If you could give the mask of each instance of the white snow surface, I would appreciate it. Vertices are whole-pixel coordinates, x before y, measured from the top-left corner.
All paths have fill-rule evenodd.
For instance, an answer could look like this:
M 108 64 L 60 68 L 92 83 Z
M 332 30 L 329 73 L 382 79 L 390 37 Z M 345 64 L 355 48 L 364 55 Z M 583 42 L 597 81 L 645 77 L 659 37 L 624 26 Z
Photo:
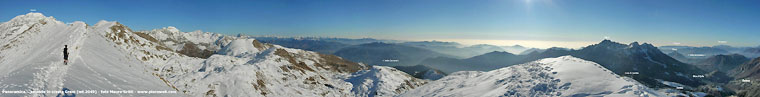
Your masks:
M 256 48 L 255 48 L 253 44 L 252 44 L 255 39 L 237 39 L 232 41 L 221 49 L 219 52 L 220 54 L 224 54 L 230 56 L 255 56 L 253 55 L 257 53 L 260 51 Z
M 613 97 L 654 96 L 665 96 L 654 90 L 650 89 L 630 78 L 619 76 L 595 63 L 570 56 L 563 56 L 555 58 L 548 58 L 526 63 L 503 68 L 486 72 L 468 71 L 456 72 L 438 80 L 429 83 L 421 87 L 406 92 L 400 95 L 403 97 L 436 97 L 440 96 L 463 97 L 494 97 L 499 96 L 522 97 L 527 96 L 532 97 L 537 96 L 541 97 L 552 96 L 609 96 Z
M 406 90 L 409 90 L 426 83 L 426 81 L 420 80 L 413 77 L 401 71 L 391 67 L 381 66 L 373 66 L 373 68 L 369 70 L 365 70 L 357 72 L 351 75 L 352 76 L 345 80 L 353 84 L 353 88 L 351 91 L 355 93 L 355 96 L 364 97 L 374 97 L 376 96 L 381 97 L 385 97 L 394 96 L 403 92 Z

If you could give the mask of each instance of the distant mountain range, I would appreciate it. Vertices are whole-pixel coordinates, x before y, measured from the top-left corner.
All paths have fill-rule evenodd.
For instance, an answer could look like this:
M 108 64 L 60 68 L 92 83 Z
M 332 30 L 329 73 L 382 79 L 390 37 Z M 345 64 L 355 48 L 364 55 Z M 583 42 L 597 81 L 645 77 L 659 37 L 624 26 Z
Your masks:
M 659 49 L 664 52 L 672 52 L 676 51 L 681 54 L 686 56 L 684 57 L 688 58 L 697 59 L 702 59 L 707 58 L 711 56 L 723 54 L 724 55 L 735 54 L 739 54 L 748 57 L 752 58 L 759 57 L 760 55 L 760 47 L 734 47 L 726 45 L 715 45 L 717 46 L 706 47 L 702 47 L 682 46 L 660 46 Z
M 534 53 L 541 53 L 545 51 L 546 49 L 531 48 L 526 50 L 525 50 L 522 52 L 517 54 L 520 55 L 526 55 Z
M 342 48 L 334 53 L 334 54 L 356 62 L 361 62 L 366 64 L 386 66 L 410 66 L 417 65 L 421 61 L 428 58 L 439 57 L 453 57 L 453 56 L 440 53 L 425 49 L 414 47 L 402 45 L 386 43 L 376 42 L 374 43 L 370 43 L 351 46 Z
M 320 40 L 319 38 L 315 39 L 303 39 L 291 38 L 269 37 L 254 37 L 258 40 L 263 43 L 268 43 L 281 45 L 285 47 L 302 49 L 327 54 L 331 54 L 342 48 L 350 46 L 349 44 L 333 41 Z M 367 41 L 365 40 L 360 40 L 363 41 Z M 345 40 L 348 41 L 348 39 Z
M 467 46 L 454 42 L 429 41 L 419 41 L 417 42 L 404 42 L 399 44 L 404 45 L 410 46 L 427 49 L 437 52 L 450 55 L 457 56 L 454 58 L 467 58 L 495 51 L 504 51 L 512 53 L 520 53 L 526 50 L 531 49 L 519 45 L 509 46 L 500 46 L 485 44 L 479 44 Z
M 446 73 L 451 73 L 459 71 L 487 71 L 516 64 L 518 64 L 536 60 L 539 59 L 552 57 L 556 57 L 569 54 L 569 51 L 565 49 L 555 48 L 551 48 L 541 53 L 534 53 L 526 55 L 515 55 L 511 53 L 507 52 L 499 51 L 490 52 L 485 54 L 472 57 L 464 59 L 459 59 L 446 57 L 442 57 L 430 58 L 423 61 L 419 64 L 427 65 L 426 66 L 438 69 Z
M 420 41 L 404 42 L 389 40 L 380 40 L 367 38 L 363 39 L 328 38 L 309 37 L 254 37 L 263 43 L 269 43 L 281 45 L 285 47 L 296 48 L 308 50 L 326 54 L 334 54 L 348 59 L 352 61 L 360 62 L 372 65 L 395 66 L 406 66 L 421 65 L 424 60 L 437 57 L 458 59 L 463 58 L 468 58 L 474 56 L 496 51 L 502 52 L 506 51 L 510 51 L 514 53 L 519 53 L 522 51 L 542 51 L 544 50 L 533 48 L 526 48 L 520 45 L 508 46 L 500 46 L 481 44 L 468 46 L 453 42 L 431 41 Z M 527 61 L 518 61 L 522 63 Z M 510 62 L 509 64 L 514 64 L 514 62 Z M 406 72 L 411 74 L 415 72 Z
M 465 45 L 455 42 L 431 41 L 410 41 L 388 40 L 381 40 L 369 38 L 356 39 L 340 38 L 332 38 L 310 37 L 282 37 L 252 36 L 250 37 L 255 38 L 264 43 L 271 43 L 281 45 L 286 47 L 303 49 L 322 53 L 331 54 L 342 48 L 350 46 L 371 43 L 377 42 L 409 46 L 414 47 L 421 48 L 453 56 L 457 58 L 468 58 L 474 56 L 483 54 L 494 51 L 506 51 L 514 54 L 523 53 L 528 53 L 542 49 L 528 48 L 520 45 L 508 46 L 500 46 L 484 44 L 469 45 Z M 523 52 L 529 50 L 530 52 Z
M 729 52 L 725 50 L 717 48 L 709 47 L 698 47 L 678 46 L 661 46 L 660 49 L 661 50 L 665 52 L 671 52 L 676 51 L 682 54 L 682 55 L 686 55 L 687 58 L 706 58 L 713 55 L 724 54 L 728 54 Z
M 669 56 L 670 56 L 675 59 L 682 62 L 692 64 L 699 62 L 700 60 L 704 60 L 704 58 L 688 58 L 682 54 L 677 52 L 678 51 L 674 51 L 666 54 Z
M 452 73 L 458 71 L 487 71 L 519 63 L 525 63 L 521 59 L 523 58 L 510 53 L 506 52 L 495 51 L 481 55 L 476 56 L 469 58 L 464 59 L 460 59 L 445 57 L 438 57 L 425 59 L 421 64 L 434 68 L 438 69 L 446 73 Z

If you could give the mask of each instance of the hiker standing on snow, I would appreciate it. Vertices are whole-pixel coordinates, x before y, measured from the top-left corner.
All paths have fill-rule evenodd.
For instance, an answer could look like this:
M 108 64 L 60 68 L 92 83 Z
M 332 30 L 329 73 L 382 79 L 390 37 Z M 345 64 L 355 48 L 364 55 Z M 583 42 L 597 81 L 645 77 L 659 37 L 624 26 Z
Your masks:
M 67 45 L 64 45 L 63 53 L 64 57 L 64 64 L 67 64 L 68 58 Z

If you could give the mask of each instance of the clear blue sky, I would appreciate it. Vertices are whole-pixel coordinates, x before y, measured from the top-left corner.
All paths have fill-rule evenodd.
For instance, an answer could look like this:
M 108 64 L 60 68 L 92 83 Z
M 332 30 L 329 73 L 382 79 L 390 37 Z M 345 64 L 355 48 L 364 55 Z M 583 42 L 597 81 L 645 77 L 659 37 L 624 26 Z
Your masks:
M 716 41 L 728 41 L 724 44 L 736 46 L 760 46 L 760 1 L 738 0 L 257 0 L 225 1 L 205 0 L 201 1 L 185 0 L 153 0 L 85 1 L 67 0 L 45 1 L 21 0 L 17 1 L 3 0 L 0 4 L 0 20 L 7 21 L 15 16 L 27 13 L 32 9 L 65 22 L 82 21 L 92 24 L 100 20 L 118 21 L 136 30 L 146 30 L 174 26 L 183 31 L 199 30 L 229 34 L 245 33 L 251 35 L 308 36 L 343 37 L 355 38 L 364 37 L 387 39 L 422 40 L 432 39 L 487 40 L 571 41 L 588 42 L 597 42 L 606 37 L 616 41 L 625 42 L 639 41 L 653 43 L 657 45 L 671 45 L 676 42 L 685 45 L 704 46 L 721 44 Z

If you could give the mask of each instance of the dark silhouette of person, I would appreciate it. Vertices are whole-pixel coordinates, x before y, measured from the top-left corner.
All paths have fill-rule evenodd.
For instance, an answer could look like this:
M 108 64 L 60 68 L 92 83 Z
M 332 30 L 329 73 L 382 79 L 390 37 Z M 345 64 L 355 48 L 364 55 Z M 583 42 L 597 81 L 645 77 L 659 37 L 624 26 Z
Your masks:
M 68 60 L 68 55 L 67 48 L 68 50 L 67 45 L 64 45 L 63 53 L 64 63 L 65 64 L 67 64 Z

